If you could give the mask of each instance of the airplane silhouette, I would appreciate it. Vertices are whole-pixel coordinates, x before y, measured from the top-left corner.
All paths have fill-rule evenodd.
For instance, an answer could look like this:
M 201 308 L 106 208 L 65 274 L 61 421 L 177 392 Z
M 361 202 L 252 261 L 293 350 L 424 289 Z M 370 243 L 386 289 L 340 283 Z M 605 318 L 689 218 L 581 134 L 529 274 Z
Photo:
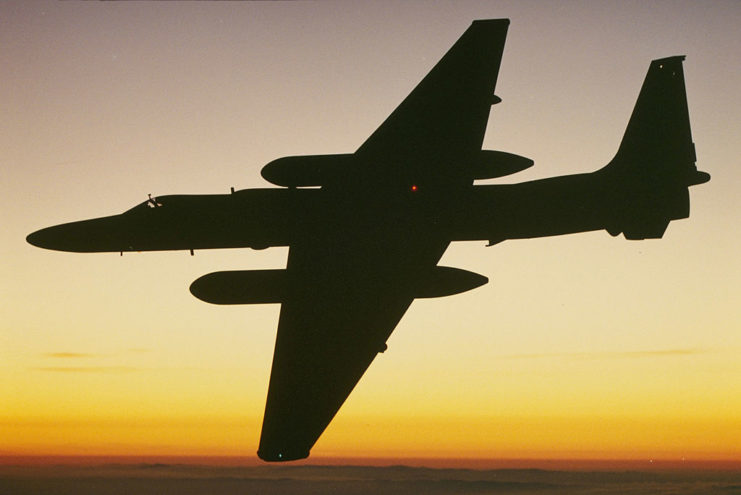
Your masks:
M 709 174 L 698 172 L 690 128 L 681 55 L 652 61 L 616 157 L 594 173 L 556 177 L 509 185 L 475 185 L 473 181 L 509 175 L 533 165 L 532 160 L 505 152 L 481 150 L 491 106 L 502 101 L 494 93 L 509 20 L 475 20 L 442 59 L 354 154 L 283 157 L 264 166 L 261 176 L 281 188 L 242 190 L 223 195 L 170 195 L 151 198 L 122 214 L 50 227 L 30 234 L 26 240 L 37 247 L 74 252 L 111 252 L 224 248 L 290 246 L 286 269 L 216 272 L 194 280 L 189 290 L 201 300 L 216 304 L 282 304 L 258 456 L 267 461 L 285 461 L 305 458 L 377 354 L 386 350 L 386 341 L 414 299 L 455 295 L 487 283 L 483 275 L 436 265 L 451 241 L 485 240 L 491 245 L 509 239 L 533 238 L 605 229 L 613 236 L 623 233 L 626 239 L 661 238 L 670 221 L 689 217 L 689 186 L 709 181 Z

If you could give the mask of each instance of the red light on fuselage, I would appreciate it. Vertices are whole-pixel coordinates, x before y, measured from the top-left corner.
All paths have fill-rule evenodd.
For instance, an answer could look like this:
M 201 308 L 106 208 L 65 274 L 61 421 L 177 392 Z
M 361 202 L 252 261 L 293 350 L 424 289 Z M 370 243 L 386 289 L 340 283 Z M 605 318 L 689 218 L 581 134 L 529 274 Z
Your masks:
M 411 187 L 411 189 L 413 192 L 418 190 L 418 186 L 415 184 L 414 183 Z

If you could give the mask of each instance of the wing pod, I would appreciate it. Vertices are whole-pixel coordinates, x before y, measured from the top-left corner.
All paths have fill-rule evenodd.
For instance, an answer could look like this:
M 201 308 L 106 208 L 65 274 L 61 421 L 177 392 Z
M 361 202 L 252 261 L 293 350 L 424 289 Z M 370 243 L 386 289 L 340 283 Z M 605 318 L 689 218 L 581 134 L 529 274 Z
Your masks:
M 354 169 L 355 159 L 354 154 L 335 154 L 333 155 L 315 155 L 282 157 L 270 162 L 262 168 L 261 174 L 264 179 L 276 185 L 286 187 L 300 187 L 323 186 L 340 181 Z M 472 178 L 477 180 L 496 178 L 516 173 L 532 166 L 535 163 L 531 159 L 503 151 L 481 150 L 477 155 L 471 167 Z
M 255 304 L 280 303 L 284 300 L 287 286 L 285 269 L 269 270 L 225 271 L 207 274 L 195 280 L 190 287 L 190 291 L 194 296 L 203 301 L 214 304 Z
M 500 177 L 510 175 L 531 167 L 535 163 L 531 159 L 514 154 L 501 151 L 485 150 L 481 150 L 472 166 L 472 172 L 473 178 L 477 180 L 484 179 L 491 179 Z
M 461 269 L 442 266 L 437 266 L 423 277 L 416 289 L 414 298 L 431 298 L 448 296 L 468 291 L 488 283 L 488 278 L 479 274 Z
M 333 182 L 345 176 L 353 167 L 353 154 L 335 154 L 333 155 L 315 155 L 283 157 L 270 162 L 262 168 L 261 174 L 264 179 L 276 185 L 286 187 L 297 187 L 320 186 Z
M 289 282 L 285 269 L 267 270 L 225 271 L 207 274 L 195 280 L 190 287 L 190 292 L 200 300 L 213 304 L 227 305 L 236 304 L 258 304 L 281 303 L 285 300 Z M 487 283 L 488 278 L 479 274 L 456 268 L 438 266 L 419 278 L 419 282 L 414 289 L 414 298 L 429 298 L 449 296 L 471 290 Z

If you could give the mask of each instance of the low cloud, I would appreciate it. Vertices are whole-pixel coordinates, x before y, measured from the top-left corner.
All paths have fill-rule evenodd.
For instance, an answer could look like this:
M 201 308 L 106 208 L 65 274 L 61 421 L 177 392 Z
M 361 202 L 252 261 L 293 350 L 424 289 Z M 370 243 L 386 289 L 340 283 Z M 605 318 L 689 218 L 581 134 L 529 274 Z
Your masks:
M 44 353 L 43 356 L 50 358 L 60 358 L 64 359 L 69 358 L 91 358 L 98 357 L 98 355 L 89 353 L 65 352 L 52 352 L 48 353 Z
M 142 368 L 132 366 L 102 365 L 95 365 L 101 361 L 119 361 L 116 358 L 126 354 L 148 352 L 150 349 L 140 348 L 130 348 L 111 354 L 106 354 L 82 352 L 58 351 L 60 352 L 49 352 L 41 354 L 43 358 L 54 360 L 58 363 L 73 364 L 68 366 L 67 365 L 41 366 L 28 368 L 35 371 L 59 373 L 86 373 L 90 374 L 99 373 L 121 373 L 137 371 Z M 91 364 L 87 366 L 78 365 L 78 363 L 82 364 L 86 360 L 92 360 Z
M 46 358 L 59 359 L 79 359 L 100 358 L 113 357 L 126 354 L 139 354 L 151 352 L 151 349 L 143 348 L 128 348 L 121 351 L 106 354 L 82 352 L 71 352 L 67 351 L 57 352 L 51 352 L 43 353 L 42 356 Z
M 529 359 L 552 358 L 598 359 L 624 359 L 641 358 L 664 357 L 688 356 L 706 353 L 708 350 L 688 348 L 686 349 L 674 349 L 656 350 L 634 351 L 595 352 L 549 353 L 516 354 L 501 356 L 506 359 Z
M 86 367 L 72 366 L 56 366 L 54 367 L 36 367 L 31 369 L 38 371 L 66 373 L 115 373 L 130 372 L 138 370 L 139 368 L 123 366 L 90 366 Z

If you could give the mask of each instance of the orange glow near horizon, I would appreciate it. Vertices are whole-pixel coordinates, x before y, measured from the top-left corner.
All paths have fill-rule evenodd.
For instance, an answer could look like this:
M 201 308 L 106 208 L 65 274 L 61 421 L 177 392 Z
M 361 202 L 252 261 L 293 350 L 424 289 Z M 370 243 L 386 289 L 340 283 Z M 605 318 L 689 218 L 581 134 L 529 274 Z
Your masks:
M 666 461 L 685 459 L 696 461 L 740 461 L 741 427 L 738 421 L 720 421 L 716 419 L 587 417 L 580 418 L 514 417 L 422 417 L 411 418 L 343 417 L 336 419 L 317 444 L 315 457 L 354 457 L 362 444 L 365 458 L 467 459 L 473 461 L 484 459 L 567 459 L 589 461 L 612 459 L 637 461 L 650 459 Z M 260 424 L 259 418 L 189 418 L 162 417 L 145 419 L 13 421 L 0 424 L 0 435 L 5 439 L 0 455 L 33 456 L 158 456 L 247 457 L 254 456 Z
M 394 460 L 468 466 L 508 459 L 596 461 L 741 462 L 741 232 L 740 101 L 741 9 L 738 2 L 561 2 L 553 9 L 542 2 L 472 1 L 462 2 L 0 2 L 0 105 L 3 109 L 0 254 L 0 463 L 29 456 L 179 457 L 256 460 L 280 305 L 214 306 L 193 298 L 187 287 L 200 276 L 217 271 L 284 268 L 288 248 L 203 250 L 174 252 L 85 254 L 47 251 L 24 241 L 32 231 L 66 222 L 121 213 L 151 195 L 224 193 L 234 189 L 272 187 L 259 176 L 263 165 L 282 156 L 351 153 L 366 140 L 475 19 L 511 18 L 496 93 L 503 101 L 493 107 L 483 146 L 533 158 L 535 166 L 494 183 L 510 183 L 597 170 L 614 156 L 651 60 L 682 53 L 697 167 L 713 175 L 711 182 L 691 188 L 691 218 L 671 222 L 662 240 L 628 241 L 602 231 L 543 239 L 452 243 L 439 264 L 486 275 L 490 283 L 453 297 L 416 300 L 311 452 L 308 463 Z M 424 181 L 406 186 L 424 196 Z
M 479 470 L 500 469 L 534 469 L 580 471 L 638 470 L 642 471 L 659 470 L 682 470 L 738 471 L 741 467 L 740 461 L 681 459 L 642 459 L 638 460 L 622 459 L 563 459 L 553 458 L 541 459 L 515 458 L 495 459 L 387 457 L 349 457 L 313 456 L 309 459 L 297 461 L 286 464 L 268 464 L 252 456 L 126 455 L 116 455 L 112 456 L 98 455 L 89 456 L 85 455 L 17 456 L 0 456 L 0 467 L 93 466 L 116 465 L 120 466 L 148 464 L 176 464 L 182 466 L 244 467 L 257 466 L 373 466 L 382 467 L 403 466 L 445 469 L 475 469 Z

